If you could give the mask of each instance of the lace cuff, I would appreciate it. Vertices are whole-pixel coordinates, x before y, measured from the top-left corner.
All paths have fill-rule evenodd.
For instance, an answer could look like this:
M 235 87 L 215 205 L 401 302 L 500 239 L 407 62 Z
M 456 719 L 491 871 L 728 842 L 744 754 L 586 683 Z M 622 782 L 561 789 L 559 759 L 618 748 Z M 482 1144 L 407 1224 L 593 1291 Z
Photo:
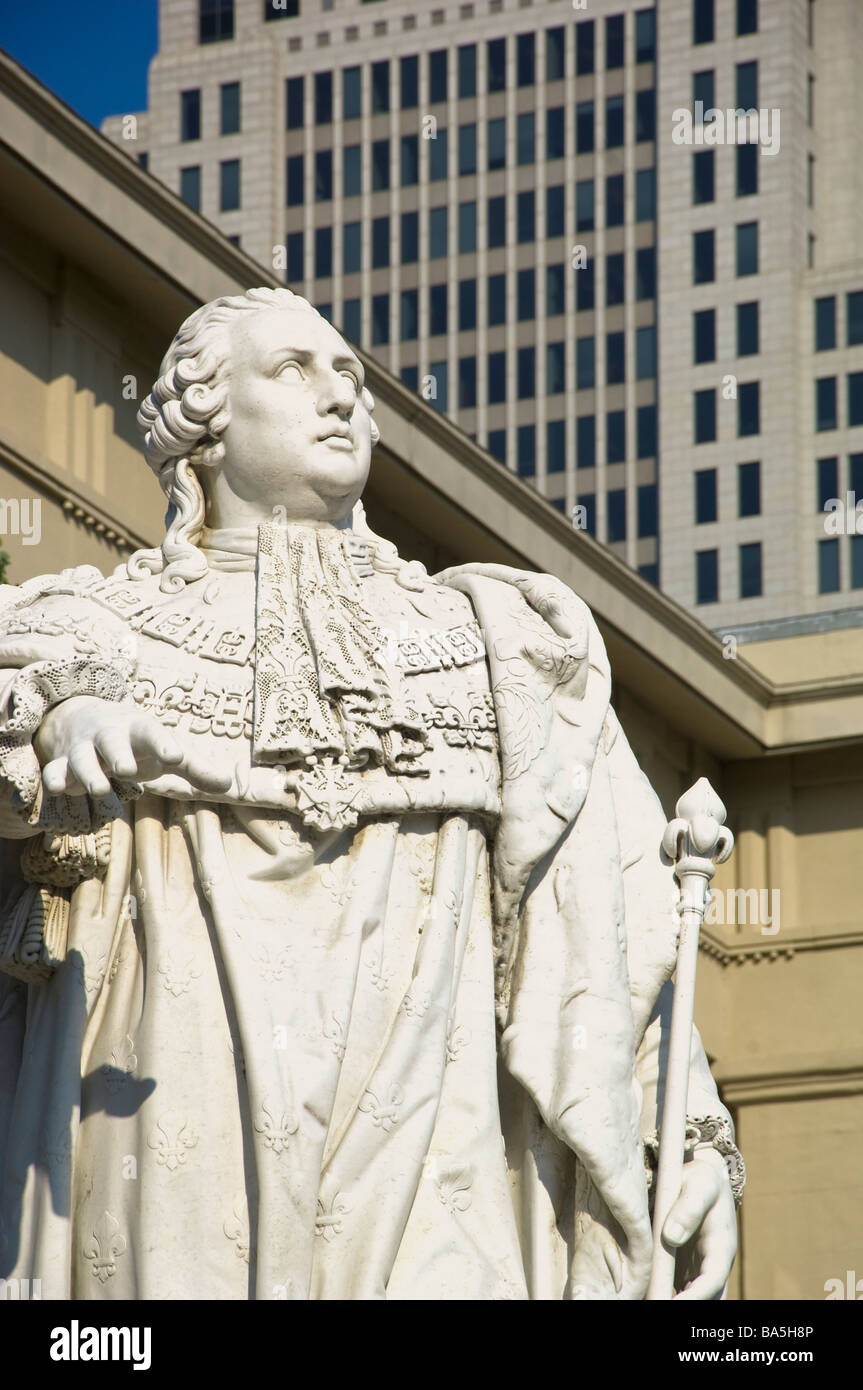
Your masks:
M 731 1188 L 736 1207 L 741 1204 L 746 1178 L 746 1171 L 743 1158 L 735 1143 L 732 1125 L 729 1119 L 715 1116 L 699 1117 L 687 1117 L 684 1150 L 689 1154 L 700 1148 L 713 1148 L 725 1159 Z M 645 1165 L 649 1191 L 653 1188 L 658 1159 L 659 1145 L 658 1130 L 644 1137 Z
M 0 725 L 0 787 L 12 788 L 12 809 L 32 824 L 51 809 L 47 803 L 70 801 L 69 797 L 49 797 L 42 792 L 41 770 L 32 742 L 43 718 L 55 706 L 69 698 L 86 695 L 117 703 L 125 697 L 131 669 L 130 661 L 118 658 L 110 662 L 86 657 L 65 661 L 41 661 L 24 667 L 16 674 L 7 690 Z M 120 798 L 126 800 L 140 793 L 138 783 L 111 783 Z M 53 824 L 65 819 L 55 806 L 47 818 Z

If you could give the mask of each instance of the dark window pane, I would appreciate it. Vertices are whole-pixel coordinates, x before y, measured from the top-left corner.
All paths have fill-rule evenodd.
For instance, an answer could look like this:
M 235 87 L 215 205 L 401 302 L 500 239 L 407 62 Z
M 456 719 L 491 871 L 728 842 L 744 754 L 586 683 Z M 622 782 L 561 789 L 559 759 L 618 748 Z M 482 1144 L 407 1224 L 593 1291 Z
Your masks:
M 758 273 L 759 263 L 758 234 L 758 222 L 743 223 L 736 226 L 736 275 L 740 277 Z
M 578 510 L 573 518 L 573 523 L 576 529 L 581 529 L 595 537 L 596 533 L 596 503 L 595 494 L 579 492 L 577 506 Z M 583 508 L 583 514 L 580 513 Z
M 558 263 L 546 266 L 546 315 L 550 317 L 565 313 L 565 289 L 564 266 Z
M 863 501 L 863 453 L 850 454 L 848 462 L 849 468 L 849 486 L 859 500 Z M 838 488 L 835 484 L 831 495 L 835 496 Z
M 863 535 L 853 535 L 850 539 L 850 588 L 855 589 L 863 588 Z
M 654 247 L 646 247 L 636 250 L 636 299 L 641 300 L 655 298 L 656 288 L 656 259 Z
M 448 253 L 448 210 L 444 205 L 443 207 L 429 209 L 429 259 L 444 258 Z
M 853 372 L 848 374 L 847 383 L 847 401 L 848 417 L 847 421 L 848 427 L 855 427 L 863 423 L 863 372 Z
M 401 136 L 401 187 L 417 185 L 418 179 L 419 162 L 418 149 L 418 137 L 414 135 Z
M 199 0 L 199 40 L 200 44 L 231 40 L 234 35 L 234 7 L 233 0 Z
M 199 88 L 180 92 L 180 139 L 184 142 L 198 140 L 200 136 L 201 93 Z
M 819 593 L 831 593 L 838 592 L 840 588 L 839 543 L 837 537 L 825 540 L 821 540 L 818 545 Z
M 693 233 L 693 283 L 709 283 L 715 279 L 715 233 L 713 229 L 709 229 Z
M 656 181 L 655 168 L 637 170 L 636 177 L 636 222 L 652 220 L 655 218 L 656 195 Z
M 624 224 L 624 176 L 620 174 L 611 176 L 606 179 L 606 226 L 610 227 Z
M 400 376 L 401 380 L 409 390 L 416 392 L 418 389 L 418 367 L 415 365 L 408 365 L 401 368 Z
M 736 0 L 736 30 L 737 36 L 741 36 L 758 31 L 758 0 Z
M 460 203 L 458 211 L 458 248 L 460 254 L 470 254 L 477 250 L 477 206 L 475 201 Z
M 533 189 L 517 193 L 517 238 L 519 243 L 527 243 L 535 240 L 535 195 Z
M 239 82 L 221 83 L 220 90 L 220 119 L 221 135 L 227 135 L 239 133 L 241 126 L 241 87 Z
M 429 332 L 431 336 L 446 334 L 448 325 L 448 287 L 446 283 L 429 286 Z
M 760 382 L 738 384 L 738 436 L 742 437 L 760 434 Z
M 522 165 L 535 163 L 535 116 L 533 112 L 519 114 L 517 120 L 517 164 Z
M 382 216 L 372 219 L 372 269 L 386 268 L 390 263 L 390 220 L 388 216 Z
M 738 145 L 736 151 L 736 193 L 738 197 L 751 196 L 758 193 L 758 170 L 759 146 L 754 144 Z
M 658 494 L 656 484 L 647 484 L 637 487 L 638 537 L 643 538 L 655 537 L 658 533 Z
M 739 583 L 741 599 L 762 595 L 762 550 L 760 542 L 741 544 L 739 548 Z
M 301 230 L 288 235 L 286 241 L 286 277 L 289 282 L 302 282 L 304 278 L 304 234 Z
M 714 0 L 693 0 L 693 44 L 699 44 L 712 42 L 715 36 L 714 23 Z
M 504 465 L 506 461 L 506 431 L 502 429 L 488 431 L 488 452 L 493 455 L 496 459 Z
M 332 227 L 320 227 L 315 230 L 315 278 L 329 278 L 332 274 Z
M 644 89 L 636 92 L 636 126 L 635 137 L 637 142 L 651 141 L 655 139 L 656 133 L 656 110 L 655 91 L 651 89 Z
M 838 474 L 838 458 L 834 457 L 818 458 L 817 465 L 817 510 L 824 511 L 829 501 L 837 500 L 839 487 Z M 854 491 L 853 480 L 851 486 Z
M 358 221 L 354 221 L 345 224 L 343 230 L 343 273 L 348 274 L 359 273 L 362 268 L 362 224 Z
M 576 182 L 576 230 L 581 231 L 589 231 L 594 229 L 595 223 L 595 213 L 594 180 L 580 180 Z
M 654 325 L 640 327 L 636 331 L 636 376 L 638 380 L 645 380 L 654 379 L 657 375 L 657 360 L 656 329 Z
M 458 409 L 471 409 L 476 407 L 477 401 L 477 368 L 475 355 L 459 358 L 458 367 Z
M 758 61 L 748 61 L 736 64 L 736 106 L 738 110 L 748 111 L 758 109 Z
M 489 93 L 506 90 L 506 40 L 502 38 L 488 41 L 487 46 L 487 89 Z
M 342 76 L 343 92 L 343 119 L 355 119 L 361 117 L 362 111 L 362 72 L 360 66 L 354 66 L 343 70 Z
M 760 514 L 761 508 L 760 462 L 750 462 L 738 465 L 738 513 L 741 518 Z
M 382 60 L 372 64 L 372 113 L 376 114 L 388 112 L 390 108 L 389 65 L 388 60 Z
M 458 326 L 460 331 L 475 330 L 477 321 L 477 291 L 475 278 L 461 280 L 458 287 L 459 321 Z
M 565 154 L 565 110 L 563 106 L 546 110 L 546 159 L 562 158 Z
M 301 76 L 292 78 L 286 79 L 286 129 L 292 129 L 302 128 L 304 124 L 304 80 Z
M 361 301 L 357 299 L 344 300 L 342 315 L 342 326 L 344 334 L 351 342 L 359 343 L 361 336 Z
M 605 65 L 607 69 L 616 69 L 624 66 L 624 15 L 621 14 L 607 17 L 605 23 Z
M 504 195 L 488 198 L 488 248 L 503 247 L 506 243 L 506 199 Z
M 536 458 L 535 425 L 523 425 L 517 427 L 517 471 L 521 477 L 534 477 L 536 472 Z
M 625 541 L 626 537 L 626 495 L 624 489 L 614 489 L 607 492 L 607 520 L 608 542 L 613 543 Z
M 560 472 L 565 471 L 566 459 L 566 430 L 565 421 L 561 420 L 547 421 L 546 430 L 546 444 L 547 448 L 546 467 L 547 473 Z
M 834 295 L 815 299 L 815 351 L 831 350 L 836 347 L 836 301 Z
M 344 163 L 343 168 L 343 192 L 345 197 L 358 196 L 362 193 L 362 153 L 360 144 L 346 147 L 343 152 Z
M 546 82 L 551 82 L 563 79 L 565 75 L 565 31 L 563 27 L 546 30 Z
M 716 392 L 714 388 L 708 388 L 694 392 L 694 442 L 698 444 L 716 441 Z
M 863 344 L 863 290 L 846 294 L 846 318 L 847 346 Z
M 475 44 L 469 44 L 458 47 L 458 97 L 463 98 L 475 97 L 477 90 L 476 74 L 477 70 L 477 49 Z
M 390 143 L 388 139 L 372 141 L 372 191 L 387 190 L 390 185 Z
M 446 49 L 431 51 L 428 56 L 429 100 L 432 104 L 447 102 L 447 65 L 448 54 Z
M 487 287 L 488 325 L 495 327 L 506 323 L 506 277 L 504 273 L 489 275 Z
M 696 152 L 693 156 L 693 204 L 702 204 L 714 201 L 714 150 Z
M 614 95 L 606 99 L 605 114 L 605 125 L 606 147 L 611 148 L 622 146 L 624 142 L 624 100 L 622 95 Z
M 560 341 L 547 344 L 546 353 L 546 393 L 550 395 L 564 393 L 566 384 L 565 371 L 565 343 Z
M 183 201 L 195 211 L 200 211 L 201 187 L 201 171 L 200 166 L 188 166 L 180 169 L 180 195 Z
M 578 338 L 576 342 L 576 389 L 593 389 L 595 385 L 595 340 L 593 336 Z
M 315 123 L 319 125 L 332 123 L 332 72 L 316 73 L 314 80 Z
M 286 166 L 286 205 L 291 206 L 303 205 L 304 200 L 304 155 L 295 155 L 287 157 Z
M 576 424 L 576 467 L 581 468 L 593 468 L 595 464 L 595 417 L 591 415 L 577 417 Z
M 696 552 L 695 558 L 696 564 L 696 604 L 704 604 L 718 601 L 718 552 L 715 548 L 707 551 Z
M 535 83 L 535 33 L 528 33 L 517 36 L 517 83 L 518 87 L 531 86 Z
M 546 237 L 551 238 L 564 235 L 565 225 L 565 213 L 564 190 L 563 185 L 556 185 L 546 188 Z
M 625 411 L 617 410 L 608 413 L 606 419 L 606 461 L 610 464 L 624 462 L 626 455 L 626 420 Z
M 475 174 L 477 169 L 477 139 L 476 126 L 473 122 L 459 126 L 458 141 L 458 151 L 459 175 L 463 176 Z
M 591 310 L 595 307 L 595 262 L 591 259 L 586 265 L 578 269 L 576 276 L 576 307 L 578 311 Z
M 402 264 L 416 263 L 418 256 L 418 212 L 401 213 L 401 252 L 400 257 Z
M 504 169 L 506 161 L 506 123 L 505 118 L 498 118 L 488 122 L 488 170 Z
M 283 18 L 299 16 L 299 0 L 264 0 L 264 21 L 270 21 Z
M 536 306 L 535 285 L 535 271 L 531 268 L 517 270 L 517 316 L 519 321 L 528 321 L 534 319 Z
M 625 334 L 621 332 L 613 332 L 606 335 L 606 380 L 609 385 L 623 383 L 625 379 Z
M 815 400 L 816 430 L 820 431 L 837 429 L 837 393 L 835 377 L 825 377 L 815 381 Z
M 506 371 L 505 352 L 493 352 L 488 355 L 488 404 L 502 403 L 505 399 L 506 393 Z
M 707 113 L 713 109 L 715 104 L 714 96 L 715 92 L 715 73 L 713 68 L 693 72 L 692 86 L 693 116 L 696 125 L 703 124 Z
M 435 139 L 430 141 L 429 156 L 429 180 L 434 181 L 441 181 L 446 180 L 448 171 L 448 132 L 444 129 L 438 129 Z
M 715 310 L 711 308 L 694 312 L 693 317 L 693 359 L 696 364 L 715 361 L 716 356 L 716 338 L 715 323 L 716 319 Z
M 708 524 L 717 521 L 717 471 L 713 469 L 697 470 L 694 475 L 695 485 L 695 524 Z
M 331 201 L 333 194 L 332 167 L 332 152 L 328 150 L 315 152 L 315 200 L 319 202 Z
M 625 298 L 624 263 L 624 253 L 616 253 L 606 256 L 606 306 L 622 304 Z
M 594 20 L 585 20 L 576 24 L 576 75 L 587 75 L 594 71 L 595 44 L 594 39 Z
M 522 347 L 517 350 L 517 389 L 518 399 L 529 399 L 535 397 L 535 349 L 531 347 Z
M 635 35 L 636 45 L 636 63 L 655 60 L 656 35 L 655 8 L 636 11 L 635 17 L 636 25 Z
M 640 459 L 653 457 L 656 453 L 657 437 L 656 406 L 652 404 L 638 407 L 636 413 L 637 457 Z
M 389 295 L 384 293 L 372 296 L 371 306 L 372 314 L 372 345 L 383 345 L 389 343 Z
M 594 101 L 583 101 L 576 104 L 576 153 L 580 154 L 594 151 Z
M 754 355 L 760 352 L 759 333 L 759 305 L 757 301 L 736 305 L 737 335 L 737 356 L 743 356 Z
M 415 54 L 400 59 L 400 104 L 402 110 L 415 108 L 418 104 L 418 58 Z

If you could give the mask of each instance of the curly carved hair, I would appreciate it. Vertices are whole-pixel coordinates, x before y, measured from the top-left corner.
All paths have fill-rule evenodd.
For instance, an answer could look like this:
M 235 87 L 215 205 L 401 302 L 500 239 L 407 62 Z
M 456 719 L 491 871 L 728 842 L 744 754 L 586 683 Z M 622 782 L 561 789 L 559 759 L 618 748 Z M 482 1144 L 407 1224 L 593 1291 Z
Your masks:
M 217 465 L 225 458 L 222 437 L 231 419 L 227 383 L 230 347 L 228 327 L 236 314 L 286 308 L 315 315 L 319 312 L 306 300 L 287 289 L 262 287 L 248 290 L 245 294 L 218 298 L 199 308 L 183 322 L 160 365 L 159 377 L 138 411 L 137 421 L 144 434 L 145 455 L 169 500 L 165 536 L 159 548 L 137 550 L 126 563 L 129 576 L 137 579 L 160 573 L 163 592 L 176 592 L 207 573 L 207 559 L 197 543 L 205 522 L 205 495 L 198 476 L 199 470 Z M 378 540 L 364 524 L 364 514 L 359 506 L 354 525 L 372 544 Z M 364 387 L 361 400 L 370 414 L 375 406 L 370 392 Z M 373 448 L 381 436 L 373 418 L 370 425 Z M 388 569 L 394 563 L 388 546 L 381 540 L 382 551 L 386 549 Z

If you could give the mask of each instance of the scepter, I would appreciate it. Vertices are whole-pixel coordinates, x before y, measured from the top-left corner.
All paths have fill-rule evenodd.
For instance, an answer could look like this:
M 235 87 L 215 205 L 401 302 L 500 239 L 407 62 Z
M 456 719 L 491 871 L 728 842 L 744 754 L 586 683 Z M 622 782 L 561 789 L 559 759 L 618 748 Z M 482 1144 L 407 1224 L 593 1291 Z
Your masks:
M 733 847 L 733 834 L 724 824 L 726 809 L 706 778 L 701 778 L 676 801 L 676 817 L 666 825 L 661 847 L 674 864 L 674 874 L 680 888 L 680 909 L 681 921 L 660 1132 L 653 1219 L 654 1251 L 647 1301 L 673 1299 L 676 1250 L 663 1244 L 661 1233 L 670 1210 L 680 1192 L 684 1163 L 688 1088 L 699 933 L 708 899 L 708 888 L 717 864 L 726 861 Z

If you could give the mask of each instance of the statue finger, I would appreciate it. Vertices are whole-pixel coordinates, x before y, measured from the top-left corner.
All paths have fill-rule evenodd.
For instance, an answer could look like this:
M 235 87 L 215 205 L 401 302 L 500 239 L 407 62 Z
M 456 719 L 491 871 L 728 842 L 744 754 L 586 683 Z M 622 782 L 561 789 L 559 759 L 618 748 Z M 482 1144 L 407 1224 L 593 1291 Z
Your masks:
M 677 1247 L 681 1246 L 693 1237 L 699 1229 L 705 1217 L 717 1200 L 719 1189 L 716 1172 L 705 1165 L 687 1164 L 685 1168 L 681 1190 L 667 1217 L 662 1230 L 662 1238 L 667 1244 Z
M 717 1257 L 705 1259 L 698 1275 L 689 1284 L 686 1289 L 675 1295 L 674 1301 L 708 1301 L 720 1298 L 725 1288 L 730 1270 L 726 1262 Z
M 183 761 L 183 752 L 175 738 L 154 719 L 144 716 L 139 716 L 132 721 L 129 731 L 130 744 L 137 760 L 148 758 L 163 766 L 176 767 Z
M 183 776 L 193 785 L 202 790 L 215 794 L 224 793 L 231 787 L 233 779 L 231 774 L 219 771 L 196 758 L 187 757 L 171 771 Z
M 94 796 L 104 796 L 109 794 L 111 790 L 110 783 L 100 763 L 95 748 L 90 741 L 81 741 L 72 746 L 68 755 L 69 769 L 87 793 Z
M 60 756 L 46 763 L 42 770 L 42 780 L 45 790 L 53 795 L 61 795 L 67 791 L 67 784 L 70 780 L 67 756 Z
M 127 731 L 111 727 L 96 734 L 94 744 L 103 764 L 113 776 L 126 779 L 135 778 L 139 771 Z

